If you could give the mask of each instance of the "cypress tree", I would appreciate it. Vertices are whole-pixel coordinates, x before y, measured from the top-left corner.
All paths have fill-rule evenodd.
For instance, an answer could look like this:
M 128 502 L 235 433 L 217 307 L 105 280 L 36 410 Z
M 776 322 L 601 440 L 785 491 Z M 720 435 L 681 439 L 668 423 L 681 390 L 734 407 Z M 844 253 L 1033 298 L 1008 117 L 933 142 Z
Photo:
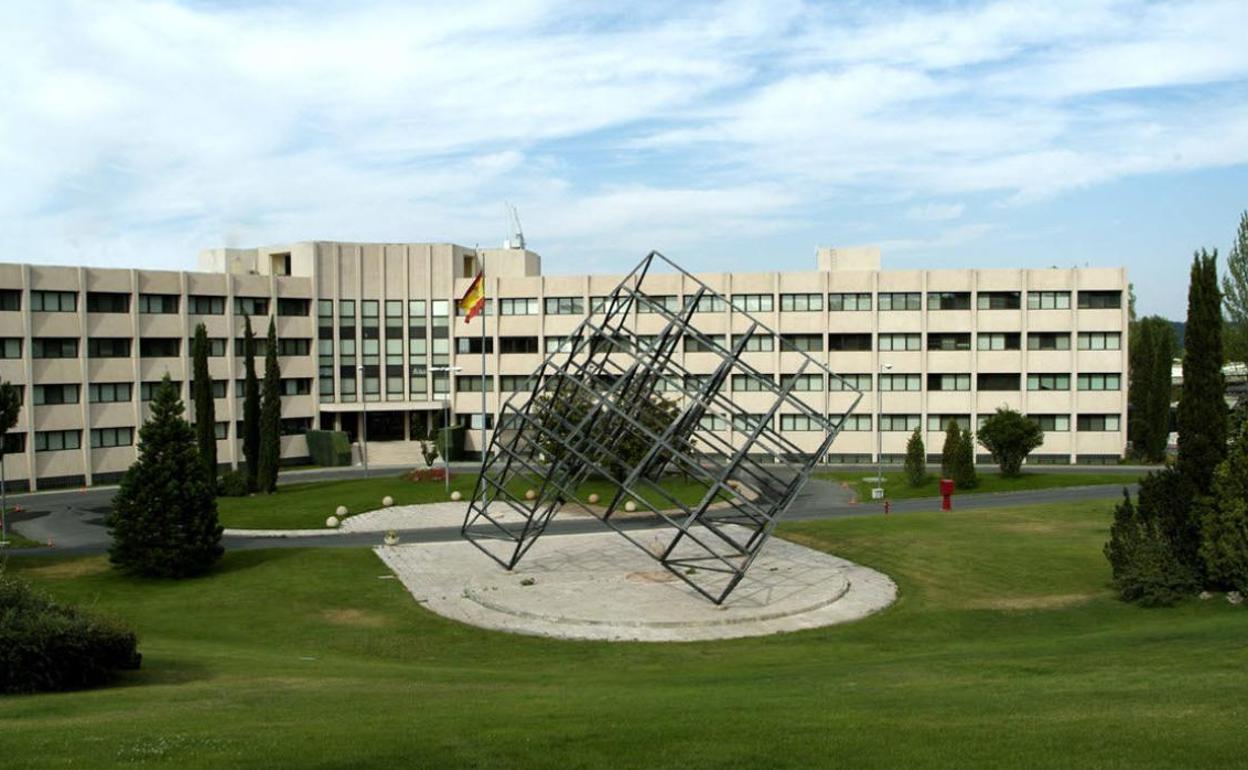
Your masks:
M 280 372 L 277 357 L 277 339 L 274 321 L 270 316 L 265 355 L 265 367 L 260 410 L 260 443 L 257 476 L 258 491 L 269 493 L 275 492 L 280 458 L 280 417 L 281 413 L 280 390 Z
M 974 438 L 971 431 L 967 430 L 960 433 L 953 469 L 951 474 L 957 489 L 972 489 L 978 485 L 978 479 L 975 467 Z
M 167 373 L 153 398 L 149 420 L 141 427 L 137 461 L 124 474 L 108 520 L 111 537 L 110 561 L 120 569 L 145 576 L 178 578 L 202 573 L 212 566 L 223 552 L 220 542 L 222 532 L 213 491 L 203 472 L 194 432 L 183 416 L 184 406 Z
M 915 487 L 923 486 L 927 478 L 925 449 L 920 430 L 917 426 L 907 443 L 905 463 L 905 473 L 910 486 Z
M 1248 211 L 1244 211 L 1241 216 L 1236 238 L 1229 253 L 1227 261 L 1227 274 L 1223 280 L 1224 306 L 1227 318 L 1226 353 L 1228 361 L 1248 362 Z
M 1235 420 L 1236 428 L 1228 455 L 1215 471 L 1213 485 L 1213 494 L 1202 521 L 1202 538 L 1200 554 L 1212 587 L 1248 592 L 1248 409 L 1236 409 Z
M 1183 365 L 1183 386 L 1178 408 L 1178 469 L 1186 477 L 1197 494 L 1204 495 L 1210 492 L 1214 470 L 1225 456 L 1227 439 L 1227 412 L 1224 400 L 1225 388 L 1221 367 L 1223 363 L 1221 297 L 1217 277 L 1217 251 L 1210 254 L 1202 250 L 1196 253 L 1191 270 Z
M 961 429 L 955 419 L 950 419 L 947 426 L 944 443 L 942 448 L 941 467 L 942 478 L 952 479 L 957 459 L 957 454 L 961 439 Z
M 1170 428 L 1171 374 L 1175 348 L 1175 335 L 1173 325 L 1166 319 L 1151 315 L 1138 322 L 1132 332 L 1130 372 L 1129 415 L 1129 429 L 1135 455 L 1147 461 L 1160 462 L 1165 460 Z M 1137 350 L 1137 339 L 1141 345 Z
M 245 379 L 244 383 L 243 428 L 243 450 L 248 491 L 257 491 L 257 471 L 259 464 L 260 442 L 260 392 L 255 366 L 255 337 L 249 317 L 245 317 L 244 358 Z
M 215 432 L 215 410 L 211 379 L 208 367 L 208 341 L 206 326 L 202 322 L 196 327 L 193 345 L 193 394 L 195 414 L 195 428 L 200 461 L 210 485 L 215 488 L 217 472 L 217 452 Z

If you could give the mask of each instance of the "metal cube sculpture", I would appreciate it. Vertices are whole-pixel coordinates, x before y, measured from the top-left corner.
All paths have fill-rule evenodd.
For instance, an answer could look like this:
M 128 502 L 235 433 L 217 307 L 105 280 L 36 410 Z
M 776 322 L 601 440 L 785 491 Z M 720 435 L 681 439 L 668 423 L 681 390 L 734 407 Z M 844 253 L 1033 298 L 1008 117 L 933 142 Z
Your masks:
M 705 333 L 693 323 L 699 308 L 724 309 L 728 300 L 660 254 L 652 251 L 606 298 L 596 299 L 590 313 L 529 378 L 527 393 L 516 393 L 502 405 L 461 534 L 509 571 L 514 567 L 565 505 L 595 517 L 642 549 L 672 574 L 718 605 L 739 583 L 774 529 L 862 396 L 856 388 L 740 308 L 731 309 L 730 337 Z M 646 277 L 663 264 L 679 273 L 686 301 L 646 293 Z M 710 373 L 694 374 L 682 365 L 678 350 L 691 351 L 712 365 Z M 779 381 L 750 362 L 762 358 L 775 361 L 776 350 L 788 374 Z M 785 434 L 796 429 L 822 435 L 816 445 L 801 449 Z M 661 483 L 665 476 L 678 482 L 684 494 L 677 495 Z M 606 490 L 598 504 L 590 504 L 588 488 Z M 813 390 L 811 376 L 824 384 Z M 724 392 L 731 383 L 735 399 Z

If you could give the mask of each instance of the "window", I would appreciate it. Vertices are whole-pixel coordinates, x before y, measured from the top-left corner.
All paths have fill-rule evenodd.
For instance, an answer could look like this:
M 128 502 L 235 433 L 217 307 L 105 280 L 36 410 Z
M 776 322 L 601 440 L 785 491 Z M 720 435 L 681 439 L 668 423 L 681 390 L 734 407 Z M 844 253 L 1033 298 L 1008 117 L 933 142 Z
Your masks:
M 142 314 L 177 314 L 179 307 L 179 296 L 174 294 L 140 294 L 138 300 L 138 312 Z
M 1069 291 L 1028 291 L 1028 310 L 1070 309 L 1071 295 Z
M 977 377 L 977 389 L 981 391 L 1018 391 L 1020 387 L 1020 375 L 1016 373 L 979 373 Z
M 227 381 L 223 379 L 214 379 L 210 381 L 210 391 L 214 399 L 225 398 L 227 394 Z M 189 396 L 193 400 L 196 394 L 196 384 L 194 380 L 190 380 Z
M 79 340 L 75 338 L 33 338 L 32 343 L 32 358 L 37 359 L 77 358 Z
M 970 414 L 928 414 L 928 430 L 931 432 L 946 432 L 950 422 L 955 422 L 961 430 L 966 431 L 970 429 Z
M 1035 422 L 1044 431 L 1066 432 L 1070 431 L 1070 415 L 1066 414 L 1029 414 L 1028 418 Z
M 759 312 L 772 312 L 774 308 L 774 297 L 770 294 L 734 294 L 732 297 L 732 304 L 735 309 L 748 313 Z
M 695 375 L 691 374 L 684 376 L 683 384 L 685 391 L 700 391 L 710 383 L 710 375 Z
M 178 357 L 180 350 L 180 340 L 176 338 L 140 338 L 140 357 L 146 358 L 157 357 Z
M 53 431 L 39 431 L 35 433 L 35 452 L 70 450 L 79 449 L 81 445 L 81 430 L 55 430 Z
M 836 414 L 831 414 L 828 418 L 835 424 L 839 424 L 842 431 L 853 432 L 867 432 L 872 430 L 872 415 L 868 414 L 852 414 L 848 415 Z
M 729 420 L 720 414 L 703 414 L 699 419 L 699 429 L 706 431 L 727 431 L 729 428 Z
M 500 391 L 505 392 L 513 392 L 526 391 L 530 390 L 532 385 L 529 375 L 500 375 L 499 380 Z
M 535 298 L 499 298 L 500 315 L 507 316 L 513 316 L 536 315 L 540 313 L 538 300 Z
M 782 350 L 788 349 L 809 352 L 822 352 L 823 348 L 823 339 L 821 334 L 781 334 Z
M 311 352 L 311 339 L 307 338 L 280 338 L 278 341 L 278 349 L 277 353 L 279 357 L 286 356 L 308 356 Z
M 461 422 L 461 424 L 466 423 L 469 429 L 475 431 L 483 430 L 482 415 L 475 412 L 466 416 L 467 420 Z M 484 429 L 489 430 L 493 429 L 494 421 L 494 414 L 485 414 Z
M 792 391 L 810 392 L 823 391 L 824 387 L 824 378 L 822 374 L 816 373 L 805 373 L 796 375 L 783 375 L 781 378 L 781 386 L 786 387 L 792 382 Z
M 539 353 L 538 337 L 534 336 L 516 336 L 514 337 L 499 337 L 499 344 L 500 354 Z
M 717 295 L 707 293 L 701 296 L 697 301 L 696 307 L 694 309 L 694 313 L 722 312 L 726 310 L 726 304 L 723 298 Z M 686 303 L 692 301 L 694 297 L 686 297 Z
M 571 352 L 574 342 L 572 338 L 564 336 L 547 336 L 545 339 L 545 350 L 547 354 L 559 352 Z
M 872 307 L 872 295 L 868 293 L 830 293 L 828 297 L 828 310 L 833 311 L 870 311 Z
M 917 351 L 921 349 L 921 335 L 916 333 L 880 333 L 878 339 L 878 350 L 883 351 Z
M 798 432 L 821 431 L 825 428 L 820 422 L 809 415 L 801 414 L 780 414 L 780 430 L 784 432 Z
M 950 373 L 948 374 L 938 373 L 928 375 L 928 390 L 933 391 L 970 391 L 970 373 Z
M 234 311 L 236 315 L 257 316 L 267 315 L 269 311 L 269 297 L 252 297 L 238 296 L 234 298 Z
M 969 292 L 928 292 L 928 310 L 969 310 L 971 305 Z
M 141 383 L 140 388 L 140 400 L 143 402 L 148 402 L 152 400 L 163 381 L 146 381 Z M 170 381 L 174 388 L 180 390 L 181 386 L 181 381 Z
M 456 376 L 456 390 L 462 392 L 482 392 L 484 382 L 484 391 L 493 392 L 493 378 L 487 375 L 484 379 L 478 375 Z
M 1077 378 L 1077 389 L 1081 391 L 1118 391 L 1121 387 L 1121 375 L 1117 373 L 1080 373 Z
M 1078 291 L 1078 308 L 1083 309 L 1120 309 L 1122 292 L 1118 290 L 1091 290 L 1091 291 Z
M 25 452 L 26 448 L 26 434 L 10 431 L 3 436 L 3 450 L 5 454 L 19 454 Z
M 280 434 L 284 436 L 295 435 L 302 435 L 312 428 L 312 418 L 308 417 L 296 417 L 294 418 L 283 418 L 280 420 L 279 427 Z
M 1020 350 L 1020 333 L 978 333 L 976 336 L 978 351 Z
M 77 312 L 77 293 L 70 291 L 31 291 L 31 310 L 47 312 Z
M 917 292 L 893 292 L 879 294 L 879 311 L 916 311 L 921 310 L 921 294 Z
M 218 338 L 206 337 L 207 347 L 207 355 L 210 357 L 218 357 L 226 355 L 227 342 L 225 338 Z M 194 336 L 187 339 L 188 351 L 194 356 Z M 241 350 L 242 344 L 241 340 L 236 340 L 235 345 Z
M 1067 332 L 1029 332 L 1027 336 L 1027 345 L 1029 350 L 1069 350 L 1071 345 L 1071 335 Z
M 493 300 L 489 298 L 485 298 L 481 311 L 476 316 L 490 316 L 494 315 L 493 304 Z M 455 304 L 455 313 L 456 317 L 466 317 L 468 312 L 457 302 Z
M 808 293 L 810 294 L 780 294 L 780 300 L 781 312 L 798 312 L 823 311 L 823 294 Z
M 22 338 L 0 338 L 0 358 L 13 359 L 22 357 Z
M 548 297 L 544 299 L 545 307 L 545 313 L 548 315 L 584 315 L 584 302 L 582 297 Z
M 921 390 L 921 374 L 904 374 L 884 373 L 879 376 L 879 389 L 881 392 L 888 391 L 917 391 Z
M 21 303 L 22 291 L 15 289 L 0 289 L 0 311 L 19 311 L 21 308 Z
M 683 339 L 684 348 L 684 352 L 688 353 L 693 352 L 710 352 L 715 349 L 711 343 L 722 347 L 725 343 L 724 335 L 704 335 L 707 340 L 687 334 Z
M 75 404 L 79 402 L 79 386 L 75 384 L 47 384 L 43 385 L 35 385 L 33 389 L 34 405 L 48 405 Z
M 1016 291 L 998 291 L 996 292 L 979 292 L 977 296 L 977 306 L 979 310 L 1015 310 L 1020 308 L 1020 293 Z
M 1078 350 L 1119 350 L 1121 346 L 1121 332 L 1078 332 Z
M 880 416 L 880 430 L 884 432 L 912 432 L 920 427 L 920 415 L 916 414 L 884 414 Z
M 282 396 L 298 396 L 311 394 L 311 378 L 282 378 L 280 381 L 280 391 Z
M 774 350 L 774 346 L 775 340 L 773 336 L 764 334 L 753 334 L 745 341 L 744 352 L 769 352 Z M 732 342 L 734 348 L 741 342 L 741 338 L 745 335 L 733 335 Z
M 1028 374 L 1028 391 L 1070 391 L 1070 375 L 1067 373 L 1049 373 L 1047 374 Z
M 1077 430 L 1081 432 L 1115 432 L 1120 430 L 1120 414 L 1079 414 L 1077 418 Z
M 388 318 L 396 318 L 401 319 L 403 315 L 402 308 L 403 304 L 401 300 L 386 300 L 384 304 L 385 316 Z
M 660 312 L 659 308 L 673 314 L 680 310 L 680 303 L 678 297 L 674 295 L 646 295 L 642 294 L 637 297 L 638 301 L 637 306 L 637 313 L 656 313 Z
M 830 334 L 828 341 L 828 351 L 867 351 L 871 350 L 871 335 L 868 333 L 859 333 L 857 334 Z
M 128 402 L 132 400 L 132 383 L 126 382 L 118 383 L 93 383 L 88 386 L 89 401 L 93 403 L 105 403 Z
M 217 440 L 223 440 L 228 438 L 229 425 L 228 421 L 214 421 L 214 438 Z
M 277 314 L 280 316 L 288 316 L 305 317 L 309 315 L 310 311 L 310 300 L 301 298 L 278 298 L 277 303 Z
M 131 294 L 125 293 L 102 292 L 89 292 L 87 296 L 87 312 L 110 313 L 129 313 Z
M 762 414 L 737 414 L 732 417 L 732 426 L 735 431 L 746 433 L 752 433 L 759 426 L 766 422 L 766 415 Z M 768 424 L 765 429 L 771 427 Z
M 971 349 L 971 333 L 928 333 L 928 349 L 935 351 L 963 351 Z
M 268 342 L 266 336 L 253 337 L 253 353 L 258 358 L 262 358 L 267 354 Z M 246 351 L 246 337 L 234 338 L 234 352 L 235 356 L 241 358 L 245 357 Z M 332 354 L 333 339 L 327 340 L 319 340 L 318 344 L 327 344 Z M 353 346 L 356 342 L 353 340 L 343 342 L 344 347 L 348 343 Z
M 88 338 L 88 358 L 130 358 L 132 341 L 130 338 Z
M 758 377 L 750 374 L 732 374 L 732 387 L 735 392 L 754 392 L 771 390 L 769 386 L 773 383 L 772 376 L 766 373 L 761 373 Z
M 829 391 L 842 391 L 854 389 L 864 392 L 872 390 L 873 375 L 869 374 L 841 374 L 829 378 L 828 387 Z
M 112 427 L 92 429 L 90 435 L 92 448 L 107 448 L 123 446 L 129 446 L 133 444 L 133 427 Z
M 225 297 L 219 296 L 197 295 L 190 295 L 188 298 L 188 313 L 196 315 L 222 315 L 225 311 Z

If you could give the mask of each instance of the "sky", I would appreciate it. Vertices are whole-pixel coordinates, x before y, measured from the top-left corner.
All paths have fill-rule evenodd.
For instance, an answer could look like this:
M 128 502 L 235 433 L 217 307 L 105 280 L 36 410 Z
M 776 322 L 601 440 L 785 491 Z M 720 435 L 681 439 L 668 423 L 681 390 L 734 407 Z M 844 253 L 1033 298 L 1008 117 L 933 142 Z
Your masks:
M 1019 2 L 959 3 L 647 2 L 579 4 L 526 0 L 499 2 L 227 2 L 7 0 L 0 4 L 0 261 L 194 270 L 199 249 L 312 240 L 439 241 L 497 246 L 508 234 L 504 203 L 516 205 L 529 247 L 541 254 L 545 273 L 624 272 L 652 248 L 695 271 L 813 270 L 816 246 L 879 244 L 885 268 L 1127 266 L 1141 312 L 1183 317 L 1190 257 L 1196 248 L 1228 250 L 1248 194 L 1248 2 Z

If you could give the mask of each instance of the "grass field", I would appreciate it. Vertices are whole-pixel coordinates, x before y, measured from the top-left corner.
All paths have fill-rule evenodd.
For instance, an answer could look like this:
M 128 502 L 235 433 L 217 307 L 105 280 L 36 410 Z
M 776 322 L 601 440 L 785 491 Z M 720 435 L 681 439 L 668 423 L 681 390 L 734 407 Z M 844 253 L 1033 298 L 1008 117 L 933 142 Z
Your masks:
M 999 474 L 979 471 L 979 486 L 970 490 L 957 490 L 956 495 L 992 493 L 1068 487 L 1114 484 L 1123 485 L 1137 482 L 1142 474 L 1138 472 L 1113 471 L 1078 473 L 1026 473 L 1014 478 L 1003 477 Z M 886 470 L 884 474 L 887 499 L 896 500 L 939 496 L 939 474 L 931 474 L 924 485 L 912 488 L 902 471 Z M 813 474 L 818 478 L 852 485 L 858 501 L 870 501 L 873 484 L 862 479 L 876 476 L 875 470 L 849 471 Z
M 294 528 L 321 528 L 338 505 L 345 505 L 352 515 L 379 508 L 384 497 L 389 496 L 399 505 L 448 501 L 444 481 L 410 482 L 394 475 L 373 478 L 300 483 L 280 486 L 276 494 L 236 498 L 218 497 L 219 515 L 223 526 L 233 528 L 289 529 Z M 663 480 L 663 487 L 669 494 L 686 503 L 699 499 L 705 490 L 700 486 L 675 477 Z M 452 474 L 451 489 L 460 491 L 466 499 L 472 495 L 477 477 L 475 473 Z M 596 492 L 605 501 L 613 487 L 602 481 L 588 481 L 577 490 L 583 499 Z M 670 507 L 670 502 L 651 488 L 642 495 L 658 507 Z M 519 496 L 524 492 L 520 483 L 515 490 Z M 534 488 L 541 482 L 535 479 L 530 482 Z
M 514 636 L 457 625 L 421 610 L 369 551 L 332 549 L 235 552 L 209 577 L 169 585 L 119 577 L 102 558 L 9 561 L 13 568 L 62 597 L 122 616 L 139 631 L 145 665 L 115 687 L 80 693 L 0 698 L 4 767 L 145 765 L 185 768 L 255 767 L 710 768 L 1074 767 L 1139 768 L 1244 766 L 1244 694 L 1248 689 L 1248 611 L 1218 599 L 1165 610 L 1140 610 L 1112 599 L 1101 549 L 1110 516 L 1104 503 L 1075 506 L 852 518 L 787 525 L 782 534 L 886 571 L 901 587 L 898 604 L 876 616 L 848 625 L 760 639 L 663 645 L 569 642 Z

